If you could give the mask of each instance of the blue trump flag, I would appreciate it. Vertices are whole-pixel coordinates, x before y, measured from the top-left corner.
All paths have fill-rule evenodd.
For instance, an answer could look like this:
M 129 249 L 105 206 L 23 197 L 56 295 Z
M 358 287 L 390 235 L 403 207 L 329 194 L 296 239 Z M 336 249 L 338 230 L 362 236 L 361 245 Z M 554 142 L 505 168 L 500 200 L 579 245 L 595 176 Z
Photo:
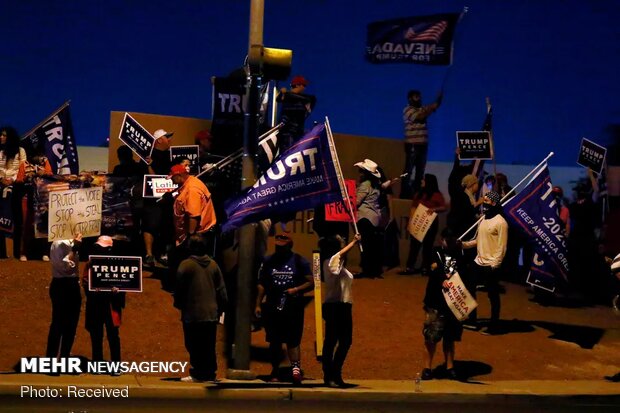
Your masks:
M 342 200 L 342 193 L 339 185 L 337 168 L 334 161 L 335 156 L 330 146 L 330 141 L 326 131 L 325 124 L 319 124 L 295 143 L 286 151 L 276 158 L 274 162 L 252 187 L 243 190 L 241 194 L 225 203 L 225 210 L 228 218 L 221 229 L 225 232 L 237 228 L 245 224 L 280 215 L 316 207 L 323 204 Z
M 79 174 L 79 167 L 77 150 L 70 113 L 69 101 L 24 136 L 21 141 L 21 146 L 23 146 L 29 155 L 38 154 L 45 154 L 49 161 L 54 174 L 60 175 Z
M 552 193 L 552 184 L 547 166 L 545 163 L 536 174 L 520 192 L 504 204 L 505 215 L 508 223 L 519 229 L 526 235 L 534 253 L 531 269 L 527 282 L 533 285 L 553 292 L 557 286 L 566 286 L 568 279 L 568 266 L 566 240 L 562 223 L 559 217 L 558 206 Z

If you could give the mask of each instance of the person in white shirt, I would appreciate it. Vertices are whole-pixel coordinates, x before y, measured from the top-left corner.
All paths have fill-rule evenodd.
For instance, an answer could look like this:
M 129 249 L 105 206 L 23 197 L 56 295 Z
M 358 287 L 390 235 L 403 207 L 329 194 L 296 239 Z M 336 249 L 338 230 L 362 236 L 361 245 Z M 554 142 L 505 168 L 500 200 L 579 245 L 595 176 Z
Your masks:
M 508 237 L 508 225 L 501 213 L 500 195 L 494 191 L 490 191 L 483 197 L 483 206 L 484 216 L 478 228 L 476 239 L 461 243 L 464 249 L 477 247 L 477 254 L 471 269 L 471 273 L 486 286 L 491 306 L 491 317 L 489 326 L 485 332 L 489 334 L 497 334 L 501 306 L 499 282 L 500 268 L 506 253 Z M 477 329 L 477 313 L 474 309 L 465 327 L 472 325 Z M 471 288 L 471 292 L 475 297 L 475 288 Z
M 325 337 L 323 345 L 322 363 L 324 375 L 324 382 L 326 386 L 343 388 L 348 386 L 342 379 L 342 368 L 349 349 L 352 343 L 352 292 L 353 274 L 344 266 L 346 253 L 357 243 L 361 240 L 361 236 L 356 234 L 354 240 L 342 248 L 343 240 L 339 235 L 334 238 L 326 238 L 322 240 L 324 250 L 331 258 L 323 262 L 323 270 L 325 281 L 325 296 L 322 308 L 322 312 L 325 323 Z

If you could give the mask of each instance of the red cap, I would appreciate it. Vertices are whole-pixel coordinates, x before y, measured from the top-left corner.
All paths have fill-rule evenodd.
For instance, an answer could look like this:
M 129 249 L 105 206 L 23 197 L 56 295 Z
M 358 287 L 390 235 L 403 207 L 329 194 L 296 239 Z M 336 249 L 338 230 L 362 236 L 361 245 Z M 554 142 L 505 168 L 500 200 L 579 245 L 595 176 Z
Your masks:
M 212 136 L 210 132 L 209 131 L 205 129 L 206 130 L 202 130 L 196 133 L 195 138 L 197 141 L 210 140 L 211 140 Z
M 306 86 L 307 86 L 309 82 L 302 76 L 298 75 L 299 76 L 295 76 L 291 81 L 291 86 L 301 85 Z
M 168 179 L 175 175 L 186 174 L 188 173 L 186 167 L 182 165 L 178 164 L 171 167 Z

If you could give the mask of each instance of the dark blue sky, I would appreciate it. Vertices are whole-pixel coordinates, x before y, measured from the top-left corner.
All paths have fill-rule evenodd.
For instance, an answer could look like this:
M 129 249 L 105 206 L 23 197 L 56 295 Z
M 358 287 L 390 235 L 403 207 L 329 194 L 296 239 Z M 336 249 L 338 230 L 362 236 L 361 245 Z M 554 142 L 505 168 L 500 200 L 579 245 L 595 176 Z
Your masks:
M 490 96 L 495 110 L 494 130 L 498 163 L 535 164 L 551 150 L 556 152 L 553 165 L 574 165 L 581 136 L 606 145 L 608 138 L 604 132 L 609 123 L 620 123 L 620 87 L 616 77 L 620 61 L 620 1 L 612 0 L 494 0 L 452 1 L 424 0 L 266 0 L 264 45 L 294 50 L 293 74 L 303 74 L 312 82 L 308 90 L 319 98 L 312 120 L 329 116 L 335 132 L 400 139 L 402 132 L 401 115 L 408 89 L 420 89 L 426 101 L 434 99 L 449 68 L 399 64 L 372 65 L 364 60 L 366 25 L 373 21 L 410 16 L 459 11 L 467 4 L 470 10 L 457 29 L 454 62 L 446 84 L 444 104 L 430 120 L 431 137 L 430 160 L 451 160 L 455 143 L 455 130 L 479 130 L 485 113 L 484 97 Z M 80 145 L 98 145 L 108 135 L 109 111 L 132 111 L 203 118 L 211 118 L 211 75 L 225 75 L 242 64 L 247 49 L 250 0 L 164 0 L 54 1 L 3 0 L 0 6 L 0 84 L 0 123 L 10 123 L 24 133 L 66 100 L 70 98 L 76 139 Z

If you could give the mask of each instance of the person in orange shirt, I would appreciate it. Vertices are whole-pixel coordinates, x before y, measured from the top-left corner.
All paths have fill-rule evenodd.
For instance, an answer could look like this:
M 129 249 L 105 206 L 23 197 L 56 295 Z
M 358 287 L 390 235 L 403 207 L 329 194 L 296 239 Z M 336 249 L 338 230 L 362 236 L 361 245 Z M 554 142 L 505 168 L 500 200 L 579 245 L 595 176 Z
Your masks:
M 191 235 L 196 234 L 202 235 L 208 246 L 209 255 L 213 256 L 215 248 L 215 226 L 217 222 L 211 194 L 205 184 L 199 179 L 190 175 L 183 165 L 178 164 L 171 167 L 169 178 L 177 185 L 179 193 L 174 202 L 173 213 L 176 249 L 169 261 L 169 268 L 172 274 L 176 275 L 176 268 L 181 261 L 189 256 L 187 252 L 187 241 Z

